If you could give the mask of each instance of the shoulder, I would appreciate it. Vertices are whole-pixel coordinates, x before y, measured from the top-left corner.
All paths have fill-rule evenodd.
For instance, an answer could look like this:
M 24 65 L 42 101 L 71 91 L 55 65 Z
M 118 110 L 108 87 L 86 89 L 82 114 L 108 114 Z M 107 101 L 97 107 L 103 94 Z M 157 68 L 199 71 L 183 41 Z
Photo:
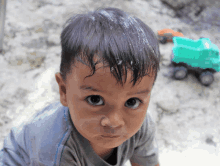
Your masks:
M 156 129 L 156 125 L 150 113 L 148 111 L 146 115 L 146 116 L 141 128 L 141 132 L 144 133 L 150 134 L 151 133 L 155 131 Z
M 40 121 L 42 121 L 53 118 L 60 118 L 64 116 L 65 116 L 65 114 L 68 109 L 68 108 L 63 106 L 60 102 L 55 102 L 47 106 L 38 113 L 31 118 L 29 122 L 31 124 L 36 123 Z M 59 115 L 61 116 L 58 116 Z
M 60 102 L 55 102 L 53 103 L 52 103 L 43 108 L 43 109 L 35 114 L 29 119 L 28 119 L 20 124 L 16 127 L 13 128 L 16 133 L 21 131 L 24 127 L 32 128 L 45 128 L 50 126 L 54 124 L 53 122 L 58 121 L 56 120 L 62 119 L 66 116 L 67 118 L 65 119 L 67 122 L 68 114 L 68 108 L 63 106 Z
M 141 127 L 137 133 L 135 135 L 137 142 L 136 141 L 137 145 L 138 145 L 149 140 L 154 137 L 155 137 L 156 127 L 156 125 L 153 119 L 152 118 L 151 114 L 147 112 L 147 115 L 146 113 L 145 119 Z
M 18 154 L 22 154 L 23 158 L 27 157 L 27 161 L 31 160 L 42 159 L 38 162 L 48 163 L 45 165 L 51 165 L 54 160 L 56 155 L 61 151 L 62 147 L 62 143 L 66 141 L 71 131 L 71 127 L 68 107 L 64 107 L 60 102 L 56 102 L 49 105 L 43 109 L 35 115 L 29 120 L 23 123 L 18 127 L 12 128 L 11 133 L 6 137 L 4 145 L 4 149 L 11 149 L 14 153 Z M 44 155 L 49 154 L 51 155 Z
M 55 102 L 45 107 L 45 108 L 30 119 L 27 124 L 26 124 L 29 130 L 29 132 L 31 135 L 35 135 L 37 133 L 47 134 L 52 134 L 52 135 L 58 132 L 60 133 L 60 134 L 65 132 L 70 125 L 69 122 L 70 118 L 69 117 L 69 112 L 68 107 L 64 107 L 60 102 Z
M 60 102 L 55 102 L 51 104 L 50 104 L 37 113 L 29 119 L 22 123 L 12 128 L 11 132 L 12 132 L 15 138 L 19 139 L 23 137 L 29 138 L 32 137 L 36 139 L 45 140 L 41 138 L 43 138 L 50 137 L 55 134 L 58 133 L 61 135 L 65 133 L 67 129 L 71 127 L 70 122 L 69 110 L 68 107 L 64 107 Z
M 138 136 L 136 140 L 136 145 L 134 149 L 134 151 L 131 158 L 130 159 L 131 162 L 135 163 L 139 163 L 139 165 L 156 165 L 158 162 L 158 146 L 155 138 L 156 126 L 156 125 L 151 116 L 149 113 L 147 113 L 144 121 L 140 129 L 137 134 Z M 154 163 L 156 164 L 151 164 Z

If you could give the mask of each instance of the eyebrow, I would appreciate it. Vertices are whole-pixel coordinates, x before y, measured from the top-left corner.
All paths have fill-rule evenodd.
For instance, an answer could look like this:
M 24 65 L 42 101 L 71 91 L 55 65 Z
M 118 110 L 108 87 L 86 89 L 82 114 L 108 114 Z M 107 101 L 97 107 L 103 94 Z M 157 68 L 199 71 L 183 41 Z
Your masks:
M 106 93 L 106 92 L 95 88 L 91 86 L 83 85 L 79 87 L 81 88 L 80 89 L 87 91 L 99 92 Z M 128 93 L 127 95 L 142 94 L 147 94 L 151 91 L 147 89 L 145 90 L 140 91 L 133 93 Z

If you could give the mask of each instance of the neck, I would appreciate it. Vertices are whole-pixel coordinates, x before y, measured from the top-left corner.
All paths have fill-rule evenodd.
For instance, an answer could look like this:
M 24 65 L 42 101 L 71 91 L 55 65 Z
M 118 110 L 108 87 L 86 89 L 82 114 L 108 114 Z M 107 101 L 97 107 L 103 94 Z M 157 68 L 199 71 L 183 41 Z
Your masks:
M 103 160 L 107 160 L 112 154 L 115 148 L 111 150 L 106 156 L 102 157 Z
M 108 149 L 104 149 L 101 147 L 95 146 L 91 144 L 90 144 L 96 154 L 104 160 L 110 157 L 114 150 L 114 148 Z

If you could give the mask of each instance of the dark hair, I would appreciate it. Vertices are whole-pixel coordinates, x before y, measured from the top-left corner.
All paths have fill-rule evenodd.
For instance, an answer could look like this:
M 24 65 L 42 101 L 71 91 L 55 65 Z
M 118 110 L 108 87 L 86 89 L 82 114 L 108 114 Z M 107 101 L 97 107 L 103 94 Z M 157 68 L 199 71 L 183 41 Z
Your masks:
M 125 83 L 127 78 L 127 69 L 133 70 L 132 76 L 133 86 L 135 85 L 137 80 L 143 77 L 153 71 L 156 79 L 159 68 L 160 56 L 158 41 L 153 31 L 139 19 L 131 16 L 124 12 L 116 8 L 106 8 L 83 14 L 79 14 L 74 16 L 67 21 L 66 25 L 61 34 L 61 42 L 62 50 L 60 70 L 61 75 L 64 81 L 66 81 L 66 76 L 71 73 L 72 65 L 74 65 L 76 60 L 90 67 L 92 74 L 86 77 L 92 76 L 96 70 L 96 64 L 102 62 L 105 67 L 109 67 L 111 72 L 119 83 L 123 86 L 123 75 L 125 72 Z M 99 57 L 97 62 L 93 62 L 96 55 Z

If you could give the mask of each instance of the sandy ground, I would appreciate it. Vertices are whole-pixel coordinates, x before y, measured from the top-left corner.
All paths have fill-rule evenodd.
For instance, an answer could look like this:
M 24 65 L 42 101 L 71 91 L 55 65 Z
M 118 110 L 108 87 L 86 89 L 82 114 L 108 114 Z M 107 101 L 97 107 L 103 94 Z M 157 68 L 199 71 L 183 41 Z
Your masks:
M 55 81 L 54 74 L 59 71 L 60 57 L 60 45 L 59 36 L 62 30 L 62 26 L 67 18 L 74 13 L 79 13 L 98 8 L 110 6 L 122 9 L 140 18 L 153 29 L 155 33 L 159 30 L 164 28 L 181 29 L 185 36 L 193 39 L 197 39 L 202 36 L 208 37 L 215 44 L 220 48 L 220 32 L 214 27 L 205 31 L 196 31 L 191 27 L 175 18 L 170 17 L 171 14 L 166 8 L 162 6 L 159 0 L 149 1 L 140 0 L 128 1 L 112 1 L 108 0 L 104 1 L 86 0 L 76 1 L 62 0 L 42 0 L 38 1 L 30 0 L 7 0 L 7 12 L 5 26 L 4 51 L 0 56 L 0 149 L 3 145 L 3 139 L 10 131 L 11 127 L 16 126 L 47 105 L 59 99 L 58 88 Z M 184 80 L 180 81 L 173 80 L 170 76 L 173 68 L 169 66 L 170 62 L 170 56 L 173 44 L 169 43 L 160 46 L 162 56 L 161 67 L 152 95 L 149 110 L 153 116 L 157 124 L 157 138 L 160 151 L 160 162 L 162 166 L 202 165 L 220 165 L 220 103 L 220 73 L 216 73 L 214 83 L 209 87 L 202 86 L 194 76 L 190 75 Z

